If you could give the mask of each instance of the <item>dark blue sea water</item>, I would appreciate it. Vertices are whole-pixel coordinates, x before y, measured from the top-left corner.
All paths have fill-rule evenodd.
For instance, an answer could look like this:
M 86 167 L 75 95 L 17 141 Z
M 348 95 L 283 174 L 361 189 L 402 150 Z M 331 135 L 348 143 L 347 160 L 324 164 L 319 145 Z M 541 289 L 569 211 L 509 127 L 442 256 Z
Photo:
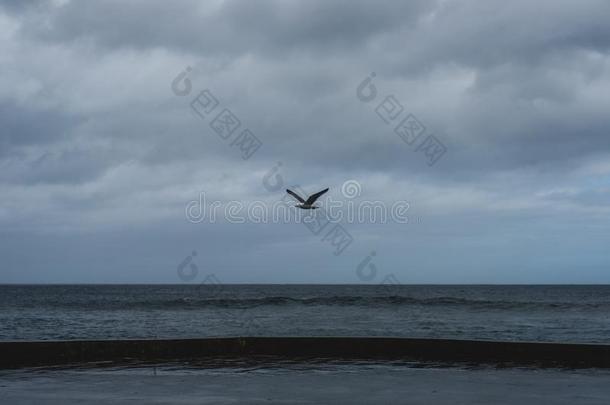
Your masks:
M 419 285 L 383 286 L 341 285 L 206 285 L 102 285 L 0 286 L 0 340 L 203 337 L 214 336 L 387 336 L 571 342 L 610 342 L 610 286 L 441 286 Z

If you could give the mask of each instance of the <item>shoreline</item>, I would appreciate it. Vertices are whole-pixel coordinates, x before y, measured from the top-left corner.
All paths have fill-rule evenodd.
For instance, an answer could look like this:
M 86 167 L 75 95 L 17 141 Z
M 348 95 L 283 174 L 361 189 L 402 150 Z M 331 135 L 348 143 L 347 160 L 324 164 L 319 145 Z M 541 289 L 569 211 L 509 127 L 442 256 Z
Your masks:
M 0 385 L 4 403 L 11 404 L 131 404 L 136 403 L 159 404 L 220 404 L 233 405 L 237 403 L 258 404 L 342 404 L 359 405 L 395 403 L 452 405 L 459 404 L 518 404 L 523 405 L 547 403 L 566 405 L 580 404 L 607 405 L 609 371 L 600 369 L 572 370 L 561 369 L 426 367 L 406 365 L 381 366 L 357 363 L 334 365 L 330 364 L 290 365 L 280 363 L 267 365 L 239 364 L 218 369 L 167 364 L 118 367 L 88 367 L 29 369 L 0 373 Z
M 336 359 L 399 360 L 462 363 L 493 364 L 513 366 L 527 365 L 541 367 L 593 368 L 610 368 L 610 344 L 584 343 L 528 342 L 384 337 L 220 337 L 213 338 L 157 339 L 84 340 L 0 341 L 0 369 L 10 369 L 26 367 L 68 365 L 95 362 L 104 362 L 188 360 L 221 357 L 239 357 L 274 356 L 287 359 L 322 358 Z

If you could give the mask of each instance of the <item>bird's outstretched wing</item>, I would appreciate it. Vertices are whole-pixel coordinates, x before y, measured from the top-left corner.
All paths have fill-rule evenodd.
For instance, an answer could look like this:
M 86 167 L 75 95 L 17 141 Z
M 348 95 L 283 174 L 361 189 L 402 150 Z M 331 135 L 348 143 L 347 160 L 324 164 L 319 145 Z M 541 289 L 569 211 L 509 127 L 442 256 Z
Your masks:
M 297 194 L 289 189 L 288 189 L 285 191 L 296 199 L 301 203 L 305 203 L 305 200 L 302 198 Z
M 327 188 L 323 190 L 309 196 L 305 204 L 310 205 L 314 203 L 318 198 L 329 190 L 329 188 Z

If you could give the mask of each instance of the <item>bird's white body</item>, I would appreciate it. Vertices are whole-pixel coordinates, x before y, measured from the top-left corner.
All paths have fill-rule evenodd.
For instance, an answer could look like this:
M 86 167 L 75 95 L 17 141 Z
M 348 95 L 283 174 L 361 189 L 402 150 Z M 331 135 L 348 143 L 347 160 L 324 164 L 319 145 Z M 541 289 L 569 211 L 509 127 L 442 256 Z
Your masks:
M 313 205 L 303 204 L 297 204 L 296 207 L 303 209 L 316 209 L 320 207 L 318 207 Z

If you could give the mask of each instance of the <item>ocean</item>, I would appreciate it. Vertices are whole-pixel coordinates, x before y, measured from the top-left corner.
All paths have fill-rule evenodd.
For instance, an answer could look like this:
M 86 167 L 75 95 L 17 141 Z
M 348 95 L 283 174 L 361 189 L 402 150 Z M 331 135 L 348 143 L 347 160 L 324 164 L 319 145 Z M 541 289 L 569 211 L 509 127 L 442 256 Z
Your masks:
M 167 338 L 230 336 L 381 336 L 526 341 L 610 343 L 610 286 L 575 286 L 423 285 L 217 285 L 212 282 L 199 285 L 0 285 L 0 340 Z

